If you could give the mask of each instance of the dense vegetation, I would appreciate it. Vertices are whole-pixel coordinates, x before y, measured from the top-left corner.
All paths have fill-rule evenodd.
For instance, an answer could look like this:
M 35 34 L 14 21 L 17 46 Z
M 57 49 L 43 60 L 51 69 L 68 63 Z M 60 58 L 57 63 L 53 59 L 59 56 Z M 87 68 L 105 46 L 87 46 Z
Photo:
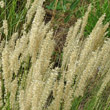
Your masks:
M 110 37 L 110 29 L 109 25 L 110 17 L 110 4 L 109 0 L 70 0 L 16 0 L 5 0 L 0 2 L 0 65 L 0 110 L 110 110 Z

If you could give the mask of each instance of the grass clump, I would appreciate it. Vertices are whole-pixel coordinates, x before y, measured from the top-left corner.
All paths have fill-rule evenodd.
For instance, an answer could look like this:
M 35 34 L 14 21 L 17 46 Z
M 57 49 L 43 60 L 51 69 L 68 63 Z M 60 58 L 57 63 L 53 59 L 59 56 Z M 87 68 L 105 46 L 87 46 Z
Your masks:
M 10 27 L 9 22 L 7 17 L 3 19 L 3 24 L 1 27 L 2 31 L 1 32 L 1 36 L 2 38 L 0 42 L 0 106 L 1 110 L 69 110 L 88 109 L 92 108 L 95 110 L 99 109 L 102 110 L 104 109 L 109 110 L 109 97 L 107 97 L 108 93 L 105 88 L 109 91 L 110 73 L 110 67 L 109 69 L 110 61 L 110 38 L 106 38 L 107 34 L 106 33 L 110 23 L 103 23 L 106 16 L 105 14 L 100 17 L 95 26 L 87 38 L 86 39 L 85 34 L 86 26 L 88 22 L 89 14 L 91 11 L 91 3 L 89 6 L 85 14 L 82 18 L 78 19 L 74 26 L 70 26 L 63 49 L 62 61 L 60 65 L 56 65 L 52 59 L 56 44 L 54 38 L 54 31 L 51 25 L 52 21 L 46 22 L 44 21 L 45 15 L 45 11 L 43 7 L 44 0 L 36 0 L 32 1 L 28 0 L 26 6 L 26 11 L 24 15 L 24 20 L 22 26 L 17 28 L 13 27 L 14 31 L 10 31 Z M 104 100 L 101 99 L 105 96 L 102 94 L 106 94 Z

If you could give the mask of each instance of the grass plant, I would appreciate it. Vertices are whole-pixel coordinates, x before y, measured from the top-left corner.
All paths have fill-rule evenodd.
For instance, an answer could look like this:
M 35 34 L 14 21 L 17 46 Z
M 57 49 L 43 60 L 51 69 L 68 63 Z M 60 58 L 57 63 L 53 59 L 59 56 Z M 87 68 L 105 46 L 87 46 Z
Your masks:
M 1 13 L 0 18 L 0 80 L 0 110 L 109 110 L 110 98 L 110 53 L 109 22 L 110 18 L 109 5 L 109 0 L 102 1 L 98 0 L 89 0 L 85 2 L 81 0 L 52 0 L 29 0 L 25 1 L 15 0 L 5 0 L 0 3 L 0 9 Z M 57 51 L 59 42 L 57 42 L 58 34 L 62 35 L 62 31 L 59 31 L 61 28 L 65 29 L 63 32 L 66 32 L 64 41 L 58 52 Z M 75 20 L 71 24 L 71 21 L 73 14 Z M 60 14 L 64 16 L 61 19 Z M 63 26 L 69 27 L 66 29 Z M 59 21 L 62 19 L 61 24 Z M 49 21 L 47 18 L 49 15 Z

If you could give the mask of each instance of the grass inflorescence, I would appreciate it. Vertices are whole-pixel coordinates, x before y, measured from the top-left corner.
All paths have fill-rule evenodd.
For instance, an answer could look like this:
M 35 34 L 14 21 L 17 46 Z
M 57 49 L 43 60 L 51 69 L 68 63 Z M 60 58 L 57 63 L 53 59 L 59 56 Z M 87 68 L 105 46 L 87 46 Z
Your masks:
M 5 0 L 0 3 L 0 9 L 1 13 L 0 18 L 0 80 L 0 109 L 3 110 L 109 110 L 110 98 L 110 67 L 110 53 L 109 22 L 110 18 L 109 5 L 109 1 L 107 0 L 103 1 L 97 0 L 96 1 L 92 0 L 85 1 L 81 0 L 40 0 L 29 0 L 25 1 L 17 0 Z

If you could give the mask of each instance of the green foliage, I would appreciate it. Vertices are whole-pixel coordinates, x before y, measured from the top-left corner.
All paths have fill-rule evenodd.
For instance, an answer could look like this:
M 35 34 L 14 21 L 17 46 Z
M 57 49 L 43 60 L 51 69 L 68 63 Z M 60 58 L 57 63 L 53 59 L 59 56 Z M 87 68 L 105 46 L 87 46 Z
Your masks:
M 80 1 L 81 0 L 59 0 L 57 5 L 56 10 L 58 10 L 59 12 L 59 10 L 63 13 L 69 13 L 65 16 L 64 21 L 66 24 L 70 19 L 73 14 L 74 11 L 77 7 Z M 54 10 L 55 6 L 56 0 L 54 0 L 54 1 L 50 3 L 50 4 L 45 7 L 50 10 Z
M 108 0 L 95 0 L 97 1 L 92 0 L 88 0 L 81 3 L 81 1 L 79 0 L 59 0 L 57 5 L 56 9 L 58 12 L 57 14 L 56 12 L 56 17 L 58 13 L 62 13 L 61 14 L 63 13 L 65 15 L 63 19 L 64 21 L 64 23 L 68 23 L 71 19 L 73 15 L 77 18 L 75 19 L 82 17 L 84 14 L 87 8 L 90 3 L 92 4 L 92 10 L 89 16 L 88 23 L 85 30 L 86 30 L 85 35 L 88 36 L 92 30 L 96 23 L 100 17 L 101 15 L 106 14 L 106 17 L 104 23 L 106 23 L 110 21 L 110 1 Z M 55 6 L 56 0 L 51 1 L 51 0 L 46 1 L 49 2 L 47 6 L 45 7 L 49 10 L 54 10 Z M 108 34 L 106 35 L 110 35 L 110 29 L 108 29 Z M 60 15 L 59 18 L 61 17 Z
M 80 98 L 75 98 L 72 104 L 72 106 L 71 110 L 78 110 L 78 108 L 82 100 L 82 97 L 78 97 Z
M 102 14 L 106 14 L 106 19 L 105 17 L 104 24 L 105 24 L 110 21 L 110 10 L 109 12 L 110 8 L 110 2 L 107 0 L 101 1 L 103 0 L 95 0 L 97 1 L 93 1 L 91 2 L 93 6 L 92 9 L 92 10 L 89 17 L 88 21 L 88 25 L 87 25 L 85 30 L 86 30 L 85 36 L 86 34 L 86 36 L 89 35 L 96 23 Z M 108 29 L 108 34 L 106 35 L 110 35 L 110 29 Z
M 4 0 L 5 4 L 5 9 L 0 9 L 1 14 L 0 15 L 0 25 L 2 25 L 2 21 L 3 19 L 7 19 L 8 21 L 9 34 L 7 35 L 11 36 L 13 32 L 14 32 L 19 28 L 20 28 L 23 22 L 24 22 L 24 18 L 26 14 L 26 12 L 27 12 L 25 7 L 26 1 L 27 0 L 20 1 L 22 0 Z

